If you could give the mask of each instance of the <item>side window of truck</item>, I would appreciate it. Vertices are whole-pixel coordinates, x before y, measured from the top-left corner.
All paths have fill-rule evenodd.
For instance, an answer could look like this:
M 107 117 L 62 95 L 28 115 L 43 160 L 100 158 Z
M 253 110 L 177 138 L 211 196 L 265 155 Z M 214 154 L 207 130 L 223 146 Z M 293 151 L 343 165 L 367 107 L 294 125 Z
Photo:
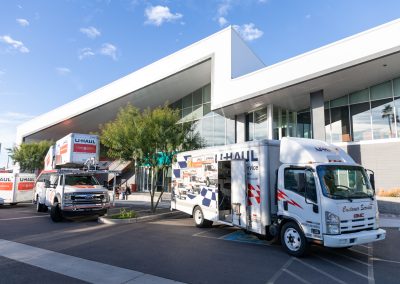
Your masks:
M 305 192 L 305 169 L 286 168 L 284 171 L 284 185 L 285 189 L 295 192 L 303 196 L 304 196 Z

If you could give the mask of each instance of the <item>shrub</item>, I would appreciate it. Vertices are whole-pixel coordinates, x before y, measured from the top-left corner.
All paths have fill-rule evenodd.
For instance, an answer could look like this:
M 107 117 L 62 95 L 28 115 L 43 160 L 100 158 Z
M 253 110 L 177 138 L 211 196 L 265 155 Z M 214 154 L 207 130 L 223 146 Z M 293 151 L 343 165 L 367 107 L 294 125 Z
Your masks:
M 121 208 L 120 213 L 115 215 L 112 215 L 111 218 L 114 219 L 125 219 L 136 218 L 137 214 L 135 211 L 131 210 L 126 210 L 125 208 Z
M 400 188 L 394 188 L 392 189 L 386 190 L 380 189 L 382 190 L 379 190 L 377 195 L 383 197 L 400 197 Z

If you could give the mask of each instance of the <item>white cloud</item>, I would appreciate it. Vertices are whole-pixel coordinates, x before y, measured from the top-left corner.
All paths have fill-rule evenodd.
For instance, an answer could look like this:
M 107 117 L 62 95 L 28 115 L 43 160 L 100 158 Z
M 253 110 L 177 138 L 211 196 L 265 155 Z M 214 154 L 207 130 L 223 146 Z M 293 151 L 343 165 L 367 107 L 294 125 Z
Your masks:
M 104 43 L 102 46 L 101 50 L 100 48 L 100 54 L 107 56 L 110 56 L 113 60 L 117 60 L 116 51 L 117 53 L 117 47 L 109 43 Z
M 30 24 L 28 20 L 24 19 L 20 18 L 22 19 L 16 19 L 17 22 L 20 26 L 25 27 L 29 26 Z
M 63 67 L 57 67 L 56 70 L 57 74 L 62 76 L 67 75 L 72 72 L 71 71 L 69 68 Z
M 11 49 L 17 50 L 22 53 L 29 53 L 29 49 L 20 41 L 18 41 L 13 39 L 8 35 L 3 35 L 5 36 L 0 36 L 0 41 L 5 43 L 8 44 Z
M 244 40 L 248 41 L 252 41 L 259 38 L 263 35 L 263 31 L 262 31 L 255 27 L 256 26 L 252 23 L 248 23 L 250 24 L 245 24 L 241 26 L 236 25 L 232 27 L 243 37 Z
M 218 5 L 217 13 L 218 11 L 218 16 L 226 16 L 231 8 L 232 8 L 232 1 L 230 0 L 224 0 L 223 2 Z
M 223 18 L 222 16 L 218 18 L 219 25 L 222 27 L 226 25 L 228 22 L 228 21 L 224 16 Z
M 95 53 L 91 50 L 93 49 L 86 47 L 88 48 L 84 48 L 79 51 L 79 59 L 81 60 L 95 55 Z
M 88 37 L 92 39 L 93 39 L 101 35 L 101 32 L 94 27 L 92 26 L 85 28 L 80 28 L 80 32 L 84 34 Z
M 18 8 L 21 9 L 23 8 L 22 5 L 17 5 Z
M 311 18 L 311 14 L 307 14 L 305 17 L 306 19 L 310 19 Z
M 151 6 L 145 9 L 145 15 L 148 19 L 144 22 L 147 24 L 151 24 L 156 26 L 160 26 L 165 22 L 172 22 L 179 19 L 183 17 L 183 15 L 179 13 L 172 14 L 168 6 L 163 6 L 157 5 L 159 6 Z

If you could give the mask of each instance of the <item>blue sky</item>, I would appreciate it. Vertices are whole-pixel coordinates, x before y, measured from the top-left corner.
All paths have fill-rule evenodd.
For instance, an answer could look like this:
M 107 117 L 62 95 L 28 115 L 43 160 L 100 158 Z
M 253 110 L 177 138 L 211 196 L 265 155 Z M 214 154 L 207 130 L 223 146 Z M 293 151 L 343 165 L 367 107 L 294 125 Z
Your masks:
M 234 25 L 258 56 L 268 65 L 275 63 L 398 18 L 400 14 L 400 0 L 377 1 L 367 0 L 309 0 L 305 1 L 291 0 L 186 0 L 155 1 L 135 0 L 36 0 L 14 1 L 0 1 L 0 98 L 2 103 L 0 110 L 0 142 L 2 146 L 0 157 L 0 168 L 7 161 L 5 148 L 10 147 L 15 140 L 16 126 L 20 123 L 79 97 L 220 30 L 229 25 Z

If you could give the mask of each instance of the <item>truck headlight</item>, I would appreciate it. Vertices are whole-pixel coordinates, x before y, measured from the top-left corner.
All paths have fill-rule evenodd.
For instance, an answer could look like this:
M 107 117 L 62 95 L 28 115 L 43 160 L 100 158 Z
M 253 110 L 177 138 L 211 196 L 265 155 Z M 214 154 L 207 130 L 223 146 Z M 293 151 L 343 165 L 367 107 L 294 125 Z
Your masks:
M 326 211 L 325 214 L 326 226 L 327 230 L 327 234 L 340 234 L 340 218 L 336 215 L 328 211 Z
M 376 210 L 375 219 L 374 229 L 379 229 L 380 225 L 380 217 L 379 212 L 380 211 Z
M 71 201 L 72 199 L 72 194 L 70 193 L 64 193 L 64 200 L 67 201 Z

